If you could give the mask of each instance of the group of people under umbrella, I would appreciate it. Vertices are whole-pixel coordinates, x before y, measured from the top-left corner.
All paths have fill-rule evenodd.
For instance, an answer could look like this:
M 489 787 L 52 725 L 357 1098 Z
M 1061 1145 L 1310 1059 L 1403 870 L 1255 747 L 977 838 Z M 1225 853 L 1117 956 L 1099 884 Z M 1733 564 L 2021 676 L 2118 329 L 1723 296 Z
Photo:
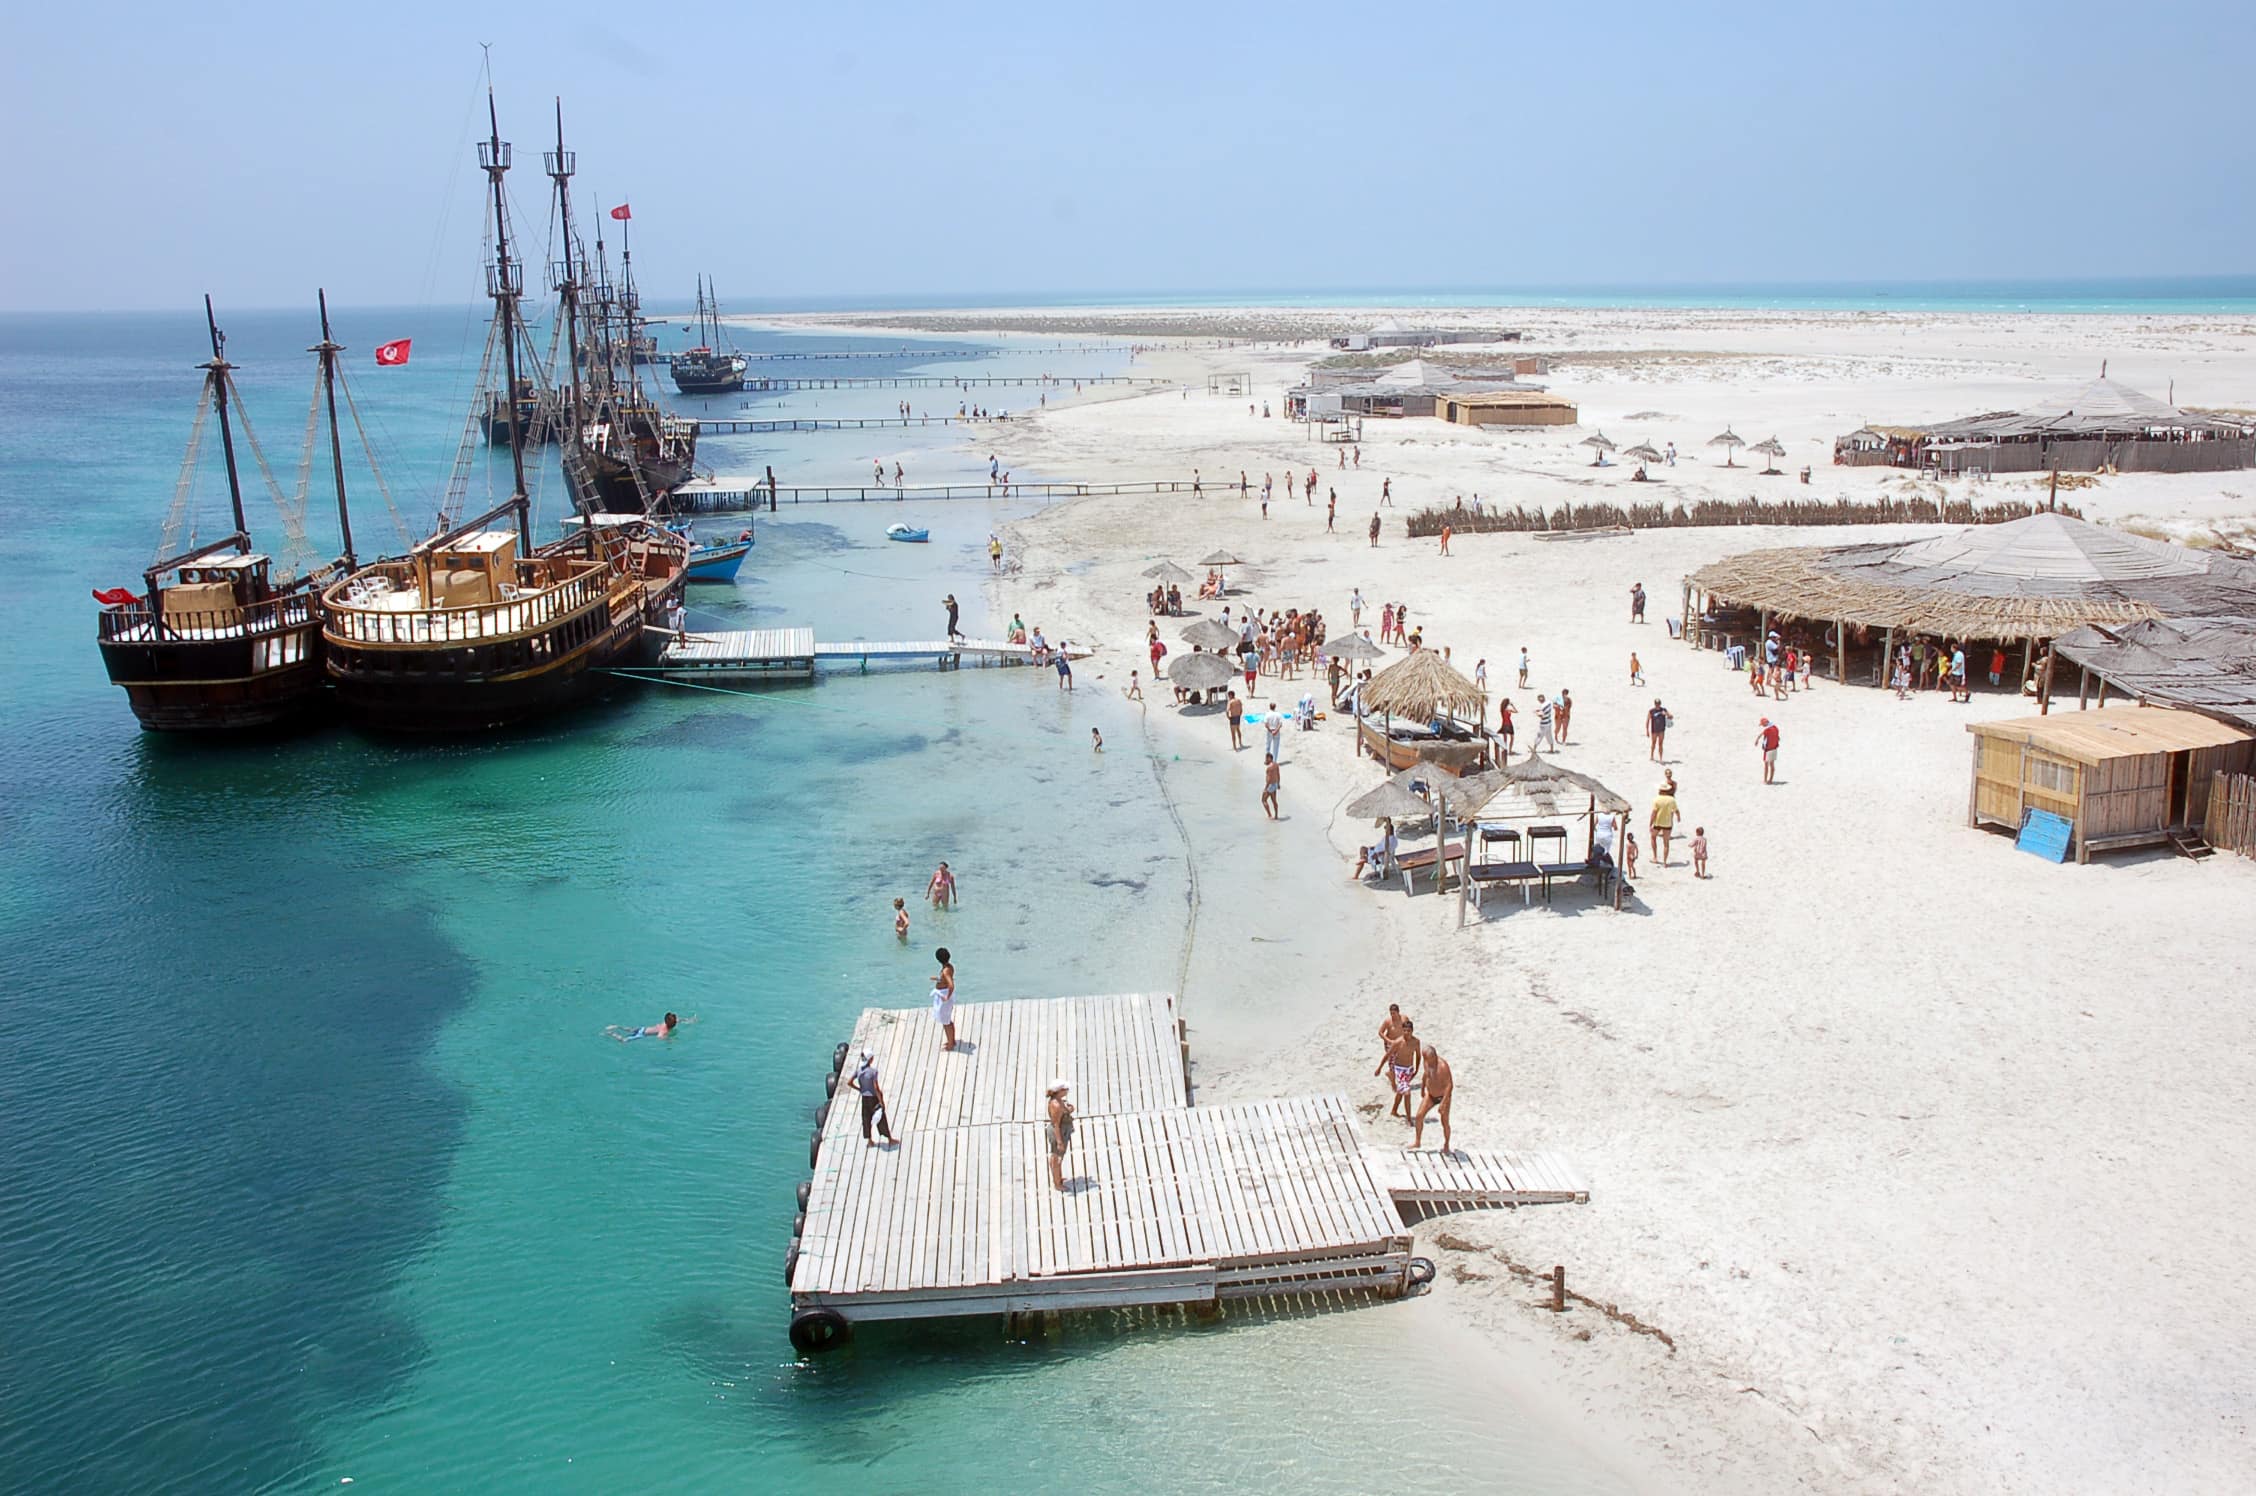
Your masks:
M 1165 559 L 1143 571 L 1143 576 L 1154 581 L 1154 588 L 1147 596 L 1148 610 L 1155 615 L 1180 616 L 1183 611 L 1181 588 L 1196 584 L 1195 598 L 1214 599 L 1228 595 L 1227 568 L 1244 564 L 1228 550 L 1222 549 L 1212 553 L 1197 564 L 1208 569 L 1203 580 L 1195 573 Z
M 1593 466 L 1607 466 L 1606 453 L 1618 451 L 1623 458 L 1635 460 L 1639 465 L 1632 481 L 1646 481 L 1646 465 L 1673 462 L 1674 444 L 1665 452 L 1655 447 L 1649 440 L 1623 449 L 1600 431 L 1583 439 L 1580 444 L 1594 449 Z M 1752 445 L 1728 428 L 1709 440 L 1706 445 L 1726 449 L 1726 467 L 1735 467 L 1734 452 L 1742 447 L 1771 460 L 1761 471 L 1763 475 L 1779 475 L 1782 471 L 1775 462 L 1786 455 L 1788 448 L 1774 435 Z

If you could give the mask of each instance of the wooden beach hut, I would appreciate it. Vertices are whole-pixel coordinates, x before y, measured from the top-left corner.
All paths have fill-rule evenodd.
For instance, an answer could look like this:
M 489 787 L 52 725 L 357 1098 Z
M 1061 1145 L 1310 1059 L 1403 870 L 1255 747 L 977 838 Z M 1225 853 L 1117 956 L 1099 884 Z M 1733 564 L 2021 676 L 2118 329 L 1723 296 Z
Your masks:
M 2045 811 L 2071 822 L 2071 847 L 2078 863 L 2088 862 L 2092 853 L 2172 843 L 2203 824 L 2214 774 L 2246 772 L 2256 754 L 2256 731 L 2194 712 L 2151 706 L 2107 711 L 2031 717 L 1967 724 L 1974 741 L 1967 824 L 2019 831 L 2029 811 Z

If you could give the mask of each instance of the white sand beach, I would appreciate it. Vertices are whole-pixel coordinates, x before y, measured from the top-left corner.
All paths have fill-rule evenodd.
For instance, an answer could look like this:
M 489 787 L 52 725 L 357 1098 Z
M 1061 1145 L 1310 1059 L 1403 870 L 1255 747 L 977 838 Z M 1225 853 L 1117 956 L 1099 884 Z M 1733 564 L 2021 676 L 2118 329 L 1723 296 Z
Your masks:
M 1260 752 L 1231 753 L 1224 725 L 1151 698 L 1147 740 L 1182 793 L 1200 894 L 1187 994 L 1206 1097 L 1347 1089 L 1380 1141 L 1396 1136 L 1372 1070 L 1377 1020 L 1397 1000 L 1455 1067 L 1459 1145 L 1558 1150 L 1591 1179 L 1589 1206 L 1457 1215 L 1419 1228 L 1444 1273 L 1431 1303 L 1531 1356 L 1540 1382 L 1626 1439 L 1628 1460 L 1687 1490 L 2107 1492 L 2246 1489 L 2256 1482 L 2256 1287 L 2245 1267 L 2256 1233 L 2256 1013 L 2245 999 L 2256 862 L 2147 853 L 2055 866 L 1965 825 L 1971 720 L 2029 710 L 2003 692 L 1960 706 L 1823 680 L 1783 703 L 1751 700 L 1745 677 L 1665 633 L 1688 572 L 1741 549 L 1901 537 L 1918 529 L 1678 529 L 1553 543 L 1513 534 L 1457 535 L 1447 559 L 1398 523 L 1421 505 L 1479 493 L 1486 504 L 1900 494 L 1912 480 L 1890 469 L 1830 467 L 1831 439 L 1860 425 L 1996 411 L 2100 373 L 2187 406 L 2256 407 L 2256 327 L 2233 318 L 1402 310 L 1404 322 L 1518 328 L 1557 364 L 1541 382 L 1581 403 L 1577 427 L 1475 432 L 1428 419 L 1367 422 L 1357 468 L 1280 416 L 1282 392 L 1331 334 L 1384 312 L 1144 311 L 995 311 L 857 319 L 855 330 L 1079 332 L 1168 341 L 1136 362 L 1188 389 L 1069 398 L 968 439 L 1025 478 L 1204 478 L 1203 497 L 1094 497 L 1049 508 L 1007 538 L 1023 569 L 995 583 L 1003 607 L 1098 651 L 1079 678 L 1115 688 L 1144 663 L 1143 567 L 1232 548 L 1254 604 L 1321 609 L 1339 633 L 1350 596 L 1407 603 L 1427 640 L 1532 713 L 1535 691 L 1571 687 L 1578 710 L 1561 761 L 1627 796 L 1639 831 L 1657 781 L 1641 719 L 1656 694 L 1677 716 L 1667 747 L 1687 822 L 1707 828 L 1714 877 L 1695 881 L 1683 843 L 1619 915 L 1565 891 L 1550 909 L 1497 898 L 1460 930 L 1457 897 L 1347 881 L 1362 825 L 1340 808 L 1381 777 L 1340 717 L 1286 741 L 1281 824 L 1259 815 Z M 2245 536 L 2256 517 L 2256 473 L 2105 476 L 2061 493 L 2091 518 L 2177 536 Z M 1682 450 L 1640 487 L 1577 443 L 1594 431 Z M 1784 476 L 1762 477 L 1704 445 L 1723 428 L 1785 444 Z M 1258 502 L 1226 485 L 1315 467 L 1316 501 Z M 1206 372 L 1240 368 L 1279 417 L 1206 392 Z M 1778 784 L 1763 786 L 1753 737 L 1764 714 L 1785 728 Z M 1558 1263 L 1584 1302 L 1557 1316 L 1528 1275 Z M 2033 498 L 2043 479 L 2005 476 L 1951 494 Z M 1375 550 L 1363 534 L 1387 478 L 1397 499 Z M 1650 593 L 1649 623 L 1627 621 L 1635 582 Z M 1527 690 L 1512 681 L 1523 645 L 1535 662 Z

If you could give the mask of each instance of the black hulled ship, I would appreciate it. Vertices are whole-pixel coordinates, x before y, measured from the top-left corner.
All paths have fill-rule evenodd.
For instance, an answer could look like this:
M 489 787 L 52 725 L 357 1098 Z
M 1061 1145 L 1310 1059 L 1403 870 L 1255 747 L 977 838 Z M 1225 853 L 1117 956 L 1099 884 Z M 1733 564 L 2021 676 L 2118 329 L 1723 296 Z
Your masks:
M 699 277 L 696 308 L 698 345 L 675 355 L 671 362 L 671 373 L 678 391 L 685 396 L 705 396 L 740 392 L 744 387 L 747 362 L 743 355 L 726 346 L 716 295 L 711 290 L 708 278 Z

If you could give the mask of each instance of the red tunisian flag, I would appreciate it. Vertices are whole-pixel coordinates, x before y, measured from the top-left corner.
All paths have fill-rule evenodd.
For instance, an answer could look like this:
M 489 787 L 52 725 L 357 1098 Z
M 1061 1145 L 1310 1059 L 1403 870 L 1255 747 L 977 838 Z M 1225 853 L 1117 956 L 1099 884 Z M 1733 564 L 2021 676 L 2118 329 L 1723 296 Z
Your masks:
M 107 606 L 124 606 L 138 603 L 140 598 L 129 589 L 123 588 L 91 589 L 95 600 Z
M 631 220 L 631 208 L 629 204 L 623 203 L 610 209 L 609 214 L 611 219 L 621 221 Z
M 393 366 L 404 365 L 409 362 L 412 339 L 399 339 L 378 344 L 375 349 L 375 361 L 378 366 Z

